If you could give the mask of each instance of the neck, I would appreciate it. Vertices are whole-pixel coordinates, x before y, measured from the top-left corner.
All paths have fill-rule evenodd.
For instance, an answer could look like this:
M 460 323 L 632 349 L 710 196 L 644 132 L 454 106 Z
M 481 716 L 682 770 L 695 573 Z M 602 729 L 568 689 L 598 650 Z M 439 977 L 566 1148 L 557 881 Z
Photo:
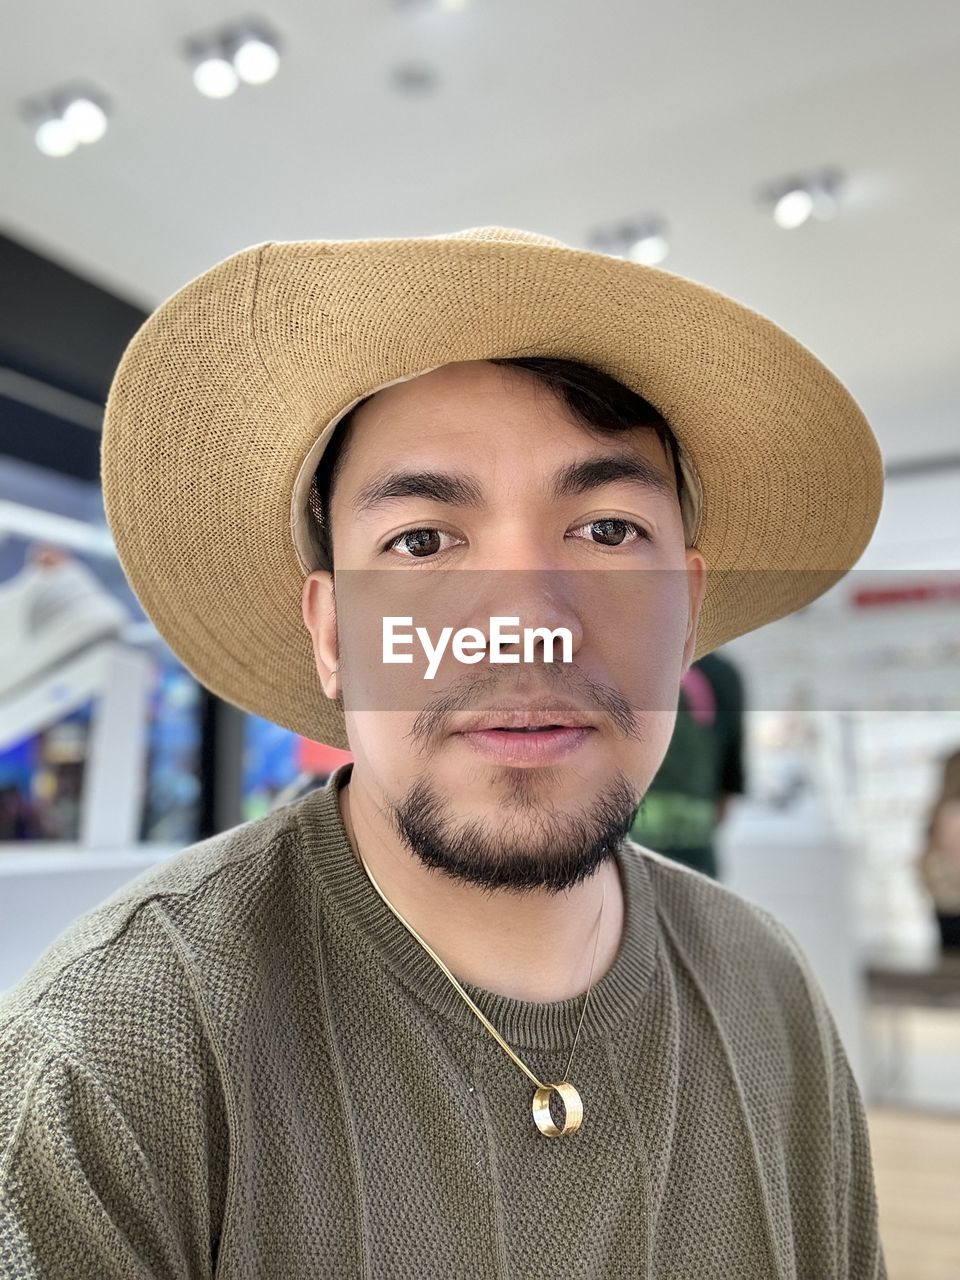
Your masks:
M 564 893 L 536 890 L 520 894 L 505 890 L 493 892 L 455 880 L 425 866 L 401 841 L 385 817 L 382 800 L 371 792 L 354 770 L 339 791 L 340 812 L 355 856 L 360 854 L 389 902 L 441 958 L 460 981 L 517 1000 L 546 1003 L 564 1000 L 583 994 L 591 981 L 595 985 L 613 966 L 623 933 L 624 901 L 619 869 L 613 859 L 603 864 L 597 874 Z M 603 904 L 599 939 L 596 931 Z M 590 976 L 596 938 L 596 959 Z

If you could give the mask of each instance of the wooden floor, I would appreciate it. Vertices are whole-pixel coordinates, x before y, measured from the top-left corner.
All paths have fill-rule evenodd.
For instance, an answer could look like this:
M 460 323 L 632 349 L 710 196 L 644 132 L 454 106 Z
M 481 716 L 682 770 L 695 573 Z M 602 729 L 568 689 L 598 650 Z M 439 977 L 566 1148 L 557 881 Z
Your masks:
M 882 1235 L 890 1280 L 960 1280 L 960 1116 L 883 1110 L 870 1113 L 870 1126 Z

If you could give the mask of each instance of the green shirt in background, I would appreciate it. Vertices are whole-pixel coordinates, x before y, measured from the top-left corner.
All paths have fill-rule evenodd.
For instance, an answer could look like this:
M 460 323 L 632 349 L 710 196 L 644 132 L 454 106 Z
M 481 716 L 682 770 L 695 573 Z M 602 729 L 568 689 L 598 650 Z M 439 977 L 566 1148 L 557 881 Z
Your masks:
M 745 792 L 743 757 L 743 684 L 735 666 L 715 652 L 693 664 L 682 682 L 675 730 L 663 762 L 635 818 L 630 835 L 638 843 L 717 879 L 719 870 L 713 843 L 721 797 Z

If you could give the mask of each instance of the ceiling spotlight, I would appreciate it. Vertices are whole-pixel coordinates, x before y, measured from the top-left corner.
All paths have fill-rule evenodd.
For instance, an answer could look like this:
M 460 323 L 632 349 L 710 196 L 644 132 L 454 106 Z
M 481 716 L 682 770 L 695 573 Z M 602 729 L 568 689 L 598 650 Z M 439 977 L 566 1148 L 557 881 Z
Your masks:
M 761 195 L 762 202 L 770 207 L 775 222 L 783 229 L 796 229 L 812 218 L 826 220 L 836 215 L 839 207 L 838 193 L 842 184 L 842 176 L 837 170 L 824 169 L 810 175 L 792 178 L 768 188 Z
M 63 157 L 74 151 L 77 145 L 77 140 L 65 121 L 60 117 L 51 117 L 44 121 L 36 128 L 34 136 L 35 144 L 43 154 L 52 157 Z
M 280 42 L 265 25 L 259 22 L 245 21 L 231 24 L 209 34 L 188 40 L 184 51 L 192 66 L 195 87 L 204 95 L 213 98 L 224 98 L 233 94 L 242 82 L 251 85 L 264 85 L 276 75 L 280 64 Z
M 638 237 L 630 246 L 626 255 L 631 261 L 652 266 L 656 266 L 668 256 L 669 246 L 665 237 L 657 232 L 649 232 Z
M 70 86 L 25 102 L 21 106 L 22 115 L 32 129 L 35 145 L 43 154 L 53 157 L 63 157 L 75 151 L 78 145 L 95 143 L 103 137 L 108 127 L 108 113 L 104 98 L 97 91 Z
M 108 122 L 107 115 L 103 107 L 92 98 L 84 95 L 74 98 L 67 103 L 62 113 L 63 122 L 76 141 L 83 144 L 91 144 L 101 139 L 107 130 Z
M 266 83 L 276 75 L 280 61 L 279 52 L 274 43 L 260 35 L 249 35 L 242 40 L 235 49 L 232 60 L 234 68 L 241 80 L 252 85 L 258 85 Z
M 796 188 L 786 192 L 778 198 L 774 206 L 773 215 L 774 219 L 779 226 L 785 229 L 793 229 L 800 226 L 809 219 L 813 212 L 814 204 L 813 198 L 809 191 L 803 188 Z
M 235 92 L 239 83 L 238 75 L 232 63 L 220 54 L 206 55 L 195 64 L 193 71 L 193 82 L 198 91 L 205 96 L 214 99 L 221 99 L 229 96 Z
M 605 228 L 598 228 L 590 237 L 592 245 L 601 252 L 624 258 L 643 265 L 658 266 L 668 255 L 669 247 L 664 223 L 660 219 L 648 218 L 637 221 L 618 224 Z

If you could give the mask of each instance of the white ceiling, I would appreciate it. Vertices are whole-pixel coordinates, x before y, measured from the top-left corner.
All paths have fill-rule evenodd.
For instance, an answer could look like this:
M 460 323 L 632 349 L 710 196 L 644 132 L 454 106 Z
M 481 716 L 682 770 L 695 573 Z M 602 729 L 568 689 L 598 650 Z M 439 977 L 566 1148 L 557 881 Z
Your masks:
M 199 272 L 240 247 L 263 240 L 425 234 L 493 223 L 529 228 L 584 246 L 593 226 L 649 211 L 668 218 L 673 249 L 664 267 L 709 283 L 768 314 L 806 343 L 844 379 L 872 417 L 889 458 L 916 456 L 960 442 L 960 370 L 956 297 L 960 286 L 960 172 L 956 133 L 960 102 L 960 5 L 951 0 L 677 0 L 655 6 L 633 0 L 480 0 L 454 12 L 374 0 L 268 0 L 256 12 L 277 27 L 287 45 L 280 73 L 269 85 L 214 102 L 196 93 L 180 51 L 184 38 L 251 12 L 228 1 L 144 0 L 51 0 L 8 7 L 0 59 L 0 219 L 10 233 L 135 301 L 152 306 Z M 112 98 L 115 114 L 105 140 L 58 161 L 40 155 L 18 110 L 22 100 L 77 78 L 92 81 Z M 841 217 L 785 233 L 757 205 L 756 190 L 771 180 L 828 162 L 851 176 Z M 428 63 L 440 76 L 435 93 L 404 97 L 391 88 L 391 69 L 410 59 Z

